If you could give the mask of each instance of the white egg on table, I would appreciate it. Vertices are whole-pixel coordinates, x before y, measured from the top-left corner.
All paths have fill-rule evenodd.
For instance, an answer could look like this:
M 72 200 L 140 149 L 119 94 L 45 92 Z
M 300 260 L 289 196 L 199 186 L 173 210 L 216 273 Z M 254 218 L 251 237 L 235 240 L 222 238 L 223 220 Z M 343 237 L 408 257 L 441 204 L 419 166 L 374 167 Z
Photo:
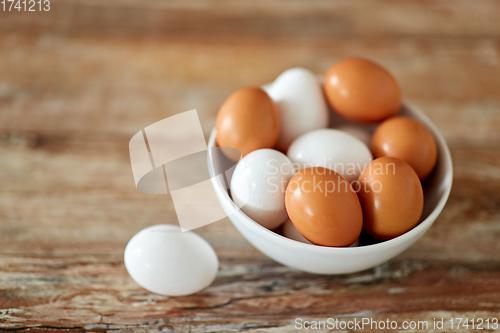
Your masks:
M 286 187 L 293 174 L 294 169 L 290 160 L 283 154 L 278 151 L 271 149 L 260 149 L 252 152 L 245 156 L 237 165 L 234 170 L 231 180 L 230 188 L 232 197 L 234 202 L 247 216 L 268 229 L 274 229 L 283 223 L 288 217 L 285 206 L 285 197 Z
M 308 167 L 321 166 L 336 171 L 350 182 L 357 180 L 363 169 L 373 160 L 371 152 L 367 146 L 359 139 L 349 134 L 339 130 L 331 129 L 320 129 L 306 133 L 295 140 L 290 146 L 288 150 L 287 155 L 294 164 L 298 164 L 300 169 Z
M 132 278 L 142 287 L 154 293 L 171 296 L 179 296 L 193 294 L 209 286 L 215 278 L 218 270 L 218 259 L 215 252 L 208 242 L 198 235 L 190 231 L 184 232 L 176 225 L 161 224 L 146 228 L 137 233 L 127 244 L 124 254 L 124 260 L 126 268 Z
M 308 70 L 303 68 L 292 68 L 282 73 L 267 89 L 267 93 L 276 104 L 280 112 L 281 126 L 276 148 L 284 153 L 294 139 L 311 130 L 328 127 L 330 112 L 327 106 L 321 87 L 315 74 Z

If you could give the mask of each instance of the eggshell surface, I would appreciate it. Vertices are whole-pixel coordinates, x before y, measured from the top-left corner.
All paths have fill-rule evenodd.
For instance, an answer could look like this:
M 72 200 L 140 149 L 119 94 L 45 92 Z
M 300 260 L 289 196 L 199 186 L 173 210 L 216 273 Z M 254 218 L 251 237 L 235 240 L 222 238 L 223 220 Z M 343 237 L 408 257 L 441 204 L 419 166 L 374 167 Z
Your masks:
M 375 157 L 389 156 L 398 158 L 408 163 L 415 171 L 422 181 L 432 172 L 437 160 L 437 149 L 435 141 L 430 131 L 421 123 L 414 119 L 406 117 L 392 117 L 381 123 L 374 132 L 371 145 L 372 151 Z
M 422 215 L 424 199 L 422 187 L 419 178 L 410 165 L 403 161 L 392 157 L 382 157 L 375 160 L 364 170 L 355 186 L 363 209 L 364 223 L 363 228 L 372 236 L 380 240 L 386 240 L 394 238 L 408 231 L 417 225 Z
M 274 103 L 268 95 L 261 88 L 248 87 L 236 91 L 225 100 L 218 113 L 215 126 L 217 131 L 216 143 L 221 147 L 230 147 L 238 149 L 244 156 L 253 151 L 258 149 L 274 147 L 278 138 L 280 127 L 279 113 Z
M 300 169 L 308 167 L 319 166 L 329 168 L 335 171 L 345 178 L 350 182 L 357 180 L 362 171 L 372 160 L 372 155 L 368 147 L 356 137 L 342 131 L 333 129 L 321 129 L 306 133 L 298 138 L 293 142 L 288 150 L 287 155 L 293 163 L 298 165 Z
M 351 58 L 342 61 L 336 64 L 329 69 L 325 76 L 324 87 L 327 99 L 331 107 L 339 114 L 348 119 L 365 123 L 370 123 L 379 122 L 388 117 L 397 113 L 401 105 L 401 92 L 398 83 L 390 73 L 379 65 L 369 60 L 358 58 Z
M 368 129 L 361 127 L 350 125 L 346 125 L 336 128 L 337 129 L 353 136 L 357 138 L 364 143 L 367 147 L 371 147 L 371 139 L 372 135 L 370 131 Z
M 285 204 L 290 219 L 297 230 L 309 241 L 316 245 L 329 246 L 349 246 L 357 240 L 362 229 L 363 219 L 361 206 L 354 190 L 348 181 L 333 170 L 321 167 L 313 167 L 300 170 L 290 181 L 286 191 Z
M 283 225 L 283 235 L 288 238 L 301 242 L 309 244 L 313 244 L 312 243 L 308 241 L 305 237 L 301 235 L 299 231 L 298 231 L 290 220 L 287 220 Z
M 218 270 L 218 258 L 212 247 L 203 238 L 192 232 L 182 232 L 180 228 L 174 225 L 160 224 L 143 229 L 128 242 L 124 254 L 125 266 L 131 277 L 141 286 L 149 291 L 162 295 L 179 296 L 193 294 L 209 286 L 214 280 Z
M 283 154 L 278 151 L 270 149 L 261 149 L 252 152 L 244 157 L 237 165 L 232 175 L 230 188 L 232 197 L 234 202 L 247 216 L 268 229 L 274 229 L 283 223 L 288 218 L 285 206 L 285 193 L 288 182 L 292 177 L 294 169 L 290 160 Z
M 313 244 L 312 243 L 308 241 L 305 237 L 301 235 L 299 231 L 298 231 L 290 220 L 287 220 L 283 225 L 283 236 L 301 242 L 309 244 Z M 349 247 L 355 247 L 359 246 L 359 239 L 358 239 Z
M 268 94 L 275 102 L 280 113 L 281 127 L 278 140 L 275 148 L 285 153 L 293 140 L 305 133 L 312 130 L 327 127 L 329 120 L 329 112 L 321 87 L 316 76 L 308 70 L 303 68 L 292 68 L 282 73 L 267 90 Z

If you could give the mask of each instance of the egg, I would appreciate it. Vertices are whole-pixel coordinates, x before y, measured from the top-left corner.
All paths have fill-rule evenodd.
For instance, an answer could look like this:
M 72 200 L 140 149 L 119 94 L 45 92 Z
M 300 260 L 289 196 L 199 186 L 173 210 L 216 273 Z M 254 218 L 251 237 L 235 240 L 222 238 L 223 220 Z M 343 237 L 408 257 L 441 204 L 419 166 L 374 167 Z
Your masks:
M 280 113 L 281 124 L 281 128 L 276 146 L 276 149 L 286 152 L 291 142 L 301 135 L 312 130 L 327 127 L 329 122 L 329 111 L 324 98 L 321 86 L 316 76 L 308 70 L 303 68 L 292 68 L 282 73 L 267 90 L 269 96 L 273 99 L 277 106 Z
M 154 293 L 171 296 L 179 296 L 193 294 L 209 286 L 215 278 L 218 270 L 218 258 L 212 247 L 203 238 L 192 232 L 182 232 L 178 226 L 165 224 L 160 224 L 143 229 L 128 242 L 124 254 L 125 267 L 134 281 L 147 290 Z
M 357 138 L 361 141 L 368 147 L 370 147 L 371 143 L 371 139 L 372 135 L 371 131 L 366 128 L 358 126 L 350 125 L 345 125 L 337 128 L 335 128 L 339 130 L 349 134 Z
M 312 243 L 308 241 L 305 237 L 301 235 L 299 231 L 298 231 L 290 220 L 287 220 L 283 225 L 283 236 L 294 240 L 297 241 L 309 244 L 313 244 Z M 355 247 L 359 246 L 359 239 L 358 239 L 349 247 Z
M 358 238 L 350 247 L 356 247 L 360 246 L 360 242 Z
M 217 131 L 216 141 L 219 147 L 229 147 L 238 149 L 244 156 L 253 151 L 258 149 L 274 147 L 278 138 L 280 127 L 279 113 L 274 103 L 265 91 L 259 88 L 249 87 L 238 90 L 230 95 L 222 105 L 217 116 L 215 127 Z
M 324 85 L 325 93 L 330 106 L 339 114 L 348 119 L 365 123 L 373 123 L 378 122 L 397 113 L 401 105 L 401 92 L 398 83 L 389 72 L 379 65 L 369 60 L 358 58 L 351 58 L 342 61 L 336 64 L 329 69 L 325 76 Z
M 391 239 L 401 235 L 410 230 L 417 225 L 422 215 L 424 199 L 422 187 L 419 178 L 410 165 L 403 161 L 392 157 L 381 157 L 373 161 L 361 174 L 355 187 L 363 209 L 364 223 L 364 230 L 376 239 L 383 240 Z
M 299 231 L 298 231 L 290 220 L 287 220 L 283 225 L 283 236 L 303 243 L 312 244 L 312 243 L 308 241 L 305 237 L 301 235 Z
M 332 170 L 321 167 L 312 167 L 303 169 L 293 176 L 286 189 L 285 204 L 289 217 L 295 227 L 307 240 L 316 245 L 341 247 L 353 244 L 359 236 L 362 229 L 363 219 L 361 206 L 357 196 L 351 185 L 344 177 Z
M 393 117 L 384 121 L 378 126 L 373 135 L 371 145 L 372 151 L 375 157 L 389 156 L 398 158 L 408 163 L 415 171 L 421 180 L 426 179 L 434 168 L 437 160 L 437 149 L 435 141 L 430 131 L 421 123 L 414 119 L 406 117 Z
M 293 174 L 294 168 L 291 162 L 285 155 L 278 151 L 270 149 L 259 149 L 248 154 L 238 163 L 234 170 L 231 180 L 230 188 L 233 201 L 247 216 L 268 229 L 273 229 L 281 225 L 288 218 L 285 206 L 285 195 L 286 187 Z
M 356 137 L 342 131 L 333 129 L 320 129 L 306 133 L 295 140 L 288 149 L 287 155 L 293 163 L 297 165 L 299 169 L 316 166 L 320 166 L 328 168 L 335 171 L 345 178 L 350 182 L 357 180 L 362 171 L 372 160 L 372 155 L 368 147 Z

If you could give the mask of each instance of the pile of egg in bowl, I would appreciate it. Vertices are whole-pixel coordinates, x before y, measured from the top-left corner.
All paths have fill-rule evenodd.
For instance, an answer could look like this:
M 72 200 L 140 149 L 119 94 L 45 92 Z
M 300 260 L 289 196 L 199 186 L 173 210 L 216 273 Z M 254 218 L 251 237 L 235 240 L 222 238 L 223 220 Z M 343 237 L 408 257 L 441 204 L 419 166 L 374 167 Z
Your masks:
M 229 219 L 248 241 L 261 251 L 282 264 L 309 272 L 323 274 L 337 274 L 354 272 L 373 267 L 395 256 L 410 246 L 430 227 L 445 204 L 451 188 L 452 176 L 451 159 L 447 145 L 439 131 L 421 111 L 407 102 L 403 102 L 400 87 L 394 77 L 380 65 L 363 58 L 349 58 L 334 64 L 321 79 L 305 68 L 293 68 L 284 72 L 272 83 L 262 87 L 246 87 L 235 92 L 226 99 L 219 110 L 209 146 L 238 148 L 242 156 L 227 178 L 226 183 L 212 179 L 219 202 L 229 215 Z

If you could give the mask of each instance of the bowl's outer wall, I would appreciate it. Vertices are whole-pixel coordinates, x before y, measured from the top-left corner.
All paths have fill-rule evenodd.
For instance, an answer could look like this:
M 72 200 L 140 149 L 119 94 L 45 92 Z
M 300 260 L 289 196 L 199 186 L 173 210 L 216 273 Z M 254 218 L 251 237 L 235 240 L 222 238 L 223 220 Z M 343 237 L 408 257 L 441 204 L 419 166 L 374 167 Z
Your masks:
M 286 238 L 263 227 L 249 218 L 240 210 L 234 211 L 234 204 L 230 198 L 225 186 L 219 177 L 213 177 L 212 181 L 217 197 L 226 213 L 233 212 L 228 218 L 237 229 L 255 248 L 281 264 L 310 273 L 323 274 L 343 274 L 357 272 L 372 268 L 389 260 L 402 252 L 415 243 L 428 229 L 433 223 L 443 208 L 451 189 L 452 173 L 451 155 L 444 139 L 435 126 L 418 108 L 405 101 L 400 114 L 416 118 L 427 126 L 435 137 L 439 153 L 438 163 L 430 181 L 425 186 L 430 189 L 425 194 L 425 203 L 423 221 L 416 227 L 405 234 L 394 239 L 373 245 L 350 248 L 339 248 L 325 247 L 302 243 Z M 209 141 L 209 148 L 215 146 L 215 139 L 216 133 L 214 128 Z

